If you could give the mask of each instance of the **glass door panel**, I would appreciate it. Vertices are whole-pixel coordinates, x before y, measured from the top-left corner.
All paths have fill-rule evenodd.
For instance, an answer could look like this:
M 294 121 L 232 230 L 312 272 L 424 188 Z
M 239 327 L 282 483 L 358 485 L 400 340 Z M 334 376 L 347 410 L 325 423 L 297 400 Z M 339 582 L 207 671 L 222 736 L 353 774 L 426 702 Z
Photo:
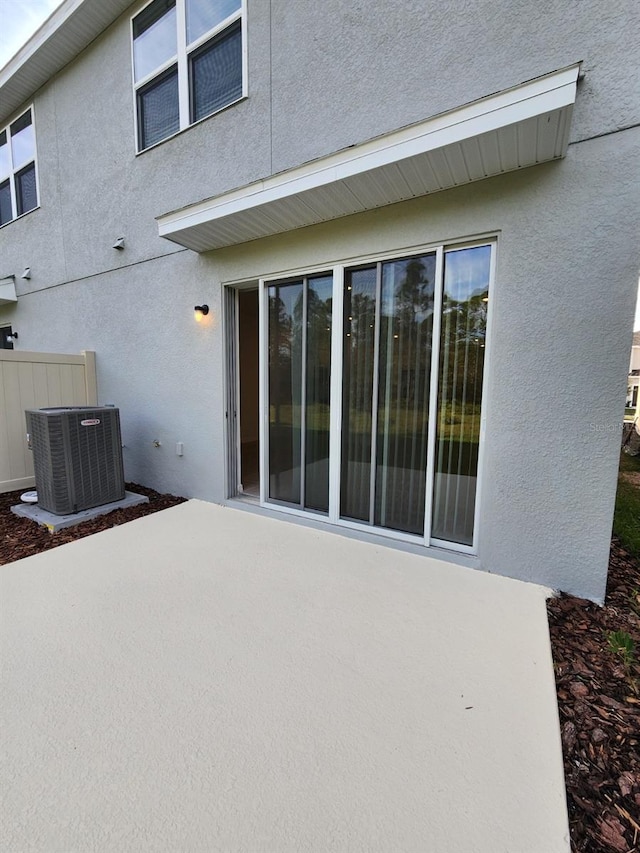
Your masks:
M 422 535 L 424 530 L 429 399 L 435 274 L 435 254 L 382 264 L 379 360 L 379 381 L 376 450 L 375 525 Z
M 431 538 L 472 546 L 473 540 L 481 417 L 481 408 L 491 257 L 491 245 L 445 251 L 439 371 L 439 387 Z
M 391 529 L 422 535 L 424 531 L 428 420 L 435 271 L 435 252 L 426 255 L 396 260 L 346 272 L 344 303 L 343 399 L 341 497 L 340 516 Z
M 268 499 L 328 513 L 329 484 L 330 375 L 333 280 L 331 275 L 322 275 L 268 286 L 268 399 L 269 403 L 268 454 Z
M 330 418 L 330 379 L 333 277 L 328 275 L 308 279 L 307 288 L 306 383 L 305 446 L 305 486 L 304 503 L 305 507 L 323 512 L 329 512 L 329 440 Z
M 266 500 L 392 531 L 467 550 L 474 541 L 487 314 L 493 245 L 438 250 L 344 269 L 341 359 L 335 366 L 341 379 L 342 406 L 340 420 L 331 425 L 330 396 L 334 282 L 331 274 L 307 276 L 266 285 L 268 362 L 265 379 L 268 420 L 264 463 Z M 330 467 L 330 447 L 336 450 L 336 468 Z M 329 506 L 329 494 L 335 495 L 336 505 Z
M 268 291 L 269 405 L 269 464 L 268 497 L 291 503 L 300 503 L 301 483 L 301 457 L 302 345 L 303 285 L 301 281 L 289 284 L 269 286 Z
M 353 270 L 345 272 L 344 300 L 343 385 L 341 478 L 340 513 L 342 517 L 370 522 L 372 427 L 375 335 L 377 295 L 377 265 L 364 269 Z

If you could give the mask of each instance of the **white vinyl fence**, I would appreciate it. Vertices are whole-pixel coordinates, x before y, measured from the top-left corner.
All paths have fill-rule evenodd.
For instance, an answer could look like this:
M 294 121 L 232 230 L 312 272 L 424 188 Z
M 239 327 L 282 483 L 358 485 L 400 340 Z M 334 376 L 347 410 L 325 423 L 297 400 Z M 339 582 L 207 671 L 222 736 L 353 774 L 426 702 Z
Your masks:
M 27 448 L 25 414 L 26 409 L 62 406 L 97 405 L 95 353 L 90 351 L 75 355 L 0 350 L 0 493 L 34 486 L 32 452 Z

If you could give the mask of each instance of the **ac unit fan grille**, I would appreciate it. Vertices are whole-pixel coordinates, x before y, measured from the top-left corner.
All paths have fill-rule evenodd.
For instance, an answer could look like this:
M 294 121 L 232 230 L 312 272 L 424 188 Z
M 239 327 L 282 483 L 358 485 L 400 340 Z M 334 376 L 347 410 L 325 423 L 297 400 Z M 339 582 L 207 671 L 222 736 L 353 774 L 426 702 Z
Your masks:
M 34 457 L 34 466 L 39 505 L 55 514 L 68 514 L 122 499 L 125 495 L 119 417 L 119 411 L 114 408 L 78 408 L 27 411 L 27 428 L 30 434 Z

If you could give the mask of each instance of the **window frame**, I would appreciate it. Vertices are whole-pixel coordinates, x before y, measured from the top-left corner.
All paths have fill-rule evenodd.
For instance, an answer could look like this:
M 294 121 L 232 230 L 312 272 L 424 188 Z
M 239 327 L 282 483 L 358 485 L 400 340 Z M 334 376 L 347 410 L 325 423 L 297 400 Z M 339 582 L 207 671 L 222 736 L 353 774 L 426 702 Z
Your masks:
M 260 507 L 305 519 L 380 537 L 443 553 L 449 552 L 472 557 L 478 557 L 482 530 L 482 512 L 485 483 L 485 444 L 490 397 L 488 391 L 490 386 L 497 256 L 499 247 L 499 232 L 493 231 L 471 237 L 405 246 L 399 249 L 368 253 L 263 275 L 258 279 L 260 340 L 259 347 Z M 340 436 L 343 422 L 342 399 L 343 298 L 345 275 L 347 270 L 415 255 L 435 252 L 437 256 L 433 336 L 434 354 L 431 361 L 430 410 L 435 416 L 438 407 L 442 306 L 442 296 L 444 289 L 444 261 L 446 252 L 490 246 L 489 281 L 490 298 L 487 310 L 481 400 L 472 545 L 436 538 L 432 533 L 437 419 L 430 419 L 433 426 L 429 431 L 425 502 L 425 526 L 424 535 L 371 525 L 340 516 L 341 448 Z M 270 285 L 331 272 L 333 276 L 330 419 L 329 496 L 329 514 L 276 501 L 269 497 L 266 478 L 269 467 L 269 446 L 268 367 L 265 355 L 268 336 L 268 289 Z M 227 482 L 232 483 L 231 472 L 227 471 Z M 233 282 L 223 282 L 224 287 L 233 287 Z M 229 498 L 238 497 L 233 491 Z
M 144 153 L 239 103 L 248 96 L 247 73 L 247 0 L 240 0 L 239 9 L 187 45 L 186 6 L 187 0 L 175 0 L 176 20 L 177 50 L 176 54 L 156 67 L 153 71 L 137 80 L 135 78 L 134 31 L 134 20 L 155 0 L 146 0 L 136 7 L 134 12 L 130 17 L 129 27 L 133 106 L 134 134 L 136 155 Z M 242 90 L 240 95 L 232 101 L 195 121 L 191 121 L 192 105 L 191 83 L 192 73 L 190 55 L 199 53 L 205 45 L 221 39 L 226 32 L 231 32 L 235 26 L 240 26 L 241 38 L 241 54 Z M 142 90 L 147 89 L 152 82 L 167 74 L 175 66 L 177 70 L 178 84 L 179 126 L 178 130 L 147 146 L 142 148 L 142 133 L 138 113 L 139 94 Z
M 1 224 L 1 229 L 39 209 L 40 205 L 39 172 L 38 163 L 37 140 L 34 103 L 30 105 L 13 115 L 10 120 L 0 129 L 0 134 L 6 133 L 7 141 L 7 148 L 9 159 L 9 177 L 0 176 L 0 186 L 9 181 L 12 218 Z M 34 145 L 34 155 L 33 159 L 20 164 L 16 167 L 13 161 L 13 154 L 11 142 L 11 126 L 30 112 L 31 116 L 31 125 L 33 129 Z M 18 214 L 18 205 L 17 182 L 18 176 L 22 175 L 32 164 L 34 168 L 35 182 L 36 204 L 28 210 Z

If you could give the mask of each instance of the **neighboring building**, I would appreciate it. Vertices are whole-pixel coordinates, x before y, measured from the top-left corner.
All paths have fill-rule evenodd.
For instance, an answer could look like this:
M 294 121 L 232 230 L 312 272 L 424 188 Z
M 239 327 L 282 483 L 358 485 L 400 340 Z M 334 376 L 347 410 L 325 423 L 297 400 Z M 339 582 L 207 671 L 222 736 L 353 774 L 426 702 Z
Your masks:
M 635 409 L 640 405 L 639 391 L 640 381 L 640 331 L 635 331 L 633 337 L 629 369 L 629 375 L 627 391 L 627 407 Z
M 542 583 L 600 601 L 604 597 L 629 334 L 639 270 L 640 34 L 635 1 L 549 0 L 542 7 L 508 0 L 380 3 L 166 0 L 131 5 L 127 0 L 67 0 L 0 74 L 0 282 L 18 294 L 0 306 L 0 320 L 16 349 L 70 352 L 96 350 L 100 401 L 121 407 L 126 478 L 161 490 L 293 516 L 494 572 Z M 194 305 L 210 309 L 194 323 Z

